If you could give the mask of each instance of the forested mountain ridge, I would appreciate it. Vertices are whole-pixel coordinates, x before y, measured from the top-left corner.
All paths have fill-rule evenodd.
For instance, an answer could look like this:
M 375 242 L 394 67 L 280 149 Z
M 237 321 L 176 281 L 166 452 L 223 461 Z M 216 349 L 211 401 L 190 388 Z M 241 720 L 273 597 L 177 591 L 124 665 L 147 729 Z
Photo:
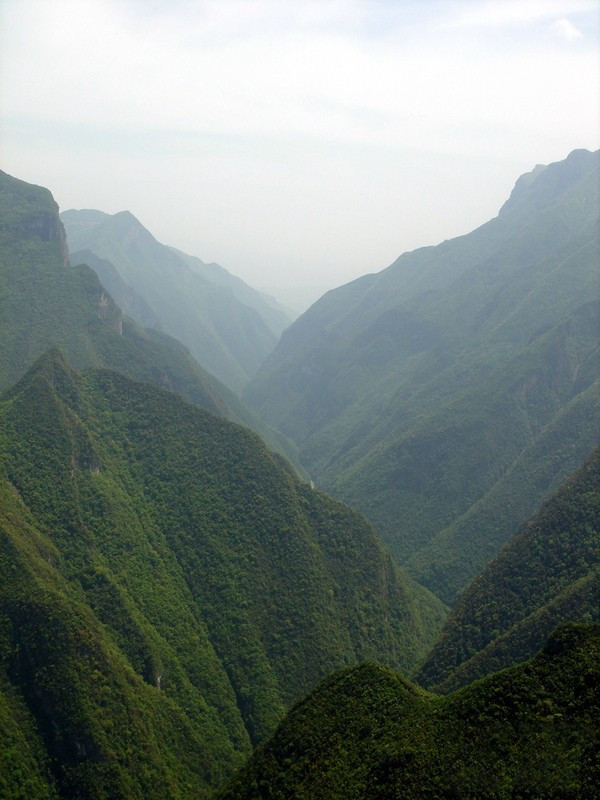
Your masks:
M 200 367 L 181 343 L 160 331 L 142 328 L 123 314 L 95 273 L 86 265 L 69 266 L 66 240 L 57 205 L 48 189 L 23 182 L 0 171 L 0 279 L 2 283 L 0 298 L 0 392 L 13 383 L 50 347 L 57 346 L 73 367 L 80 368 L 102 366 L 117 369 L 137 380 L 144 380 L 180 394 L 194 404 L 257 430 L 270 447 L 296 462 L 294 446 L 256 418 L 230 389 Z M 153 323 L 153 313 L 138 294 L 126 285 L 110 263 L 94 263 L 130 310 L 136 308 L 139 316 Z
M 448 619 L 437 643 L 416 678 L 419 683 L 448 691 L 501 668 L 520 662 L 534 654 L 559 622 L 597 620 L 600 615 L 600 449 L 596 448 L 591 457 L 510 541 L 498 555 L 464 592 Z
M 30 778 L 67 797 L 197 797 L 222 780 L 278 722 L 288 705 L 333 668 L 375 657 L 408 671 L 423 657 L 444 614 L 441 605 L 424 592 L 417 599 L 370 527 L 358 514 L 310 488 L 281 467 L 254 433 L 191 405 L 172 394 L 103 369 L 76 374 L 55 350 L 43 357 L 0 401 L 2 491 L 5 498 L 1 530 L 0 640 L 3 735 L 12 743 L 14 797 Z M 35 751 L 37 771 L 22 772 Z
M 599 305 L 598 294 L 599 153 L 578 150 L 563 161 L 540 168 L 521 178 L 498 216 L 470 234 L 406 254 L 381 273 L 366 276 L 326 294 L 284 333 L 279 345 L 243 394 L 249 405 L 298 444 L 301 460 L 318 485 L 362 511 L 373 521 L 398 561 L 414 576 L 450 603 L 514 532 L 584 459 L 597 442 Z
M 401 574 L 364 518 L 304 482 L 254 434 L 230 422 L 248 414 L 232 394 L 198 366 L 184 346 L 158 330 L 144 330 L 122 314 L 111 293 L 151 326 L 162 326 L 152 307 L 109 261 L 87 254 L 112 291 L 85 265 L 69 267 L 63 231 L 50 192 L 0 174 L 1 295 L 0 302 L 0 618 L 0 796 L 8 798 L 207 798 L 275 728 L 289 706 L 308 691 L 223 797 L 323 798 L 446 797 L 588 797 L 595 786 L 599 661 L 597 625 L 562 627 L 535 661 L 487 678 L 447 697 L 433 697 L 382 666 L 367 664 L 334 674 L 313 692 L 317 680 L 338 667 L 376 659 L 409 676 L 423 662 L 446 613 L 440 601 Z M 283 352 L 307 359 L 272 384 L 275 407 L 286 392 L 299 394 L 292 432 L 322 484 L 360 500 L 395 543 L 396 557 L 447 600 L 498 551 L 506 539 L 593 447 L 598 434 L 597 155 L 576 150 L 565 162 L 536 169 L 519 180 L 498 218 L 467 237 L 403 256 L 396 266 L 329 293 L 283 335 Z M 447 690 L 527 656 L 556 621 L 596 617 L 598 594 L 597 455 L 529 523 L 466 593 L 420 678 Z M 212 267 L 166 248 L 201 274 Z
M 261 295 L 222 268 L 217 268 L 162 244 L 127 210 L 111 215 L 95 210 L 68 210 L 61 213 L 70 251 L 75 255 L 83 248 L 92 251 L 96 257 L 111 262 L 123 280 L 142 298 L 159 320 L 161 328 L 187 346 L 200 365 L 238 393 L 274 348 L 281 333 L 290 321 L 283 311 L 266 302 Z
M 564 625 L 553 634 L 540 654 L 530 661 L 492 675 L 446 697 L 425 693 L 388 669 L 368 663 L 333 674 L 289 712 L 273 737 L 261 746 L 220 797 L 224 800 L 365 800 L 473 798 L 492 800 L 530 798 L 586 800 L 596 794 L 599 776 L 597 742 L 600 707 L 600 625 Z

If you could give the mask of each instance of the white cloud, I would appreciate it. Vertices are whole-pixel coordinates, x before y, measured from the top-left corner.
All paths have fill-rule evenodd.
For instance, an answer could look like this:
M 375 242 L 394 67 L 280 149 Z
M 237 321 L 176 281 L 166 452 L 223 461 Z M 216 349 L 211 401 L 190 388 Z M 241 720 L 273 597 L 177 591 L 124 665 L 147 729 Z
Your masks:
M 582 32 L 571 22 L 567 18 L 563 17 L 552 24 L 551 29 L 552 31 L 568 41 L 572 41 L 583 37 Z
M 501 70 L 489 50 L 485 64 L 479 49 L 431 33 L 414 41 L 398 36 L 375 44 L 328 28 L 312 30 L 297 21 L 311 19 L 306 9 L 275 35 L 259 27 L 250 12 L 256 7 L 259 20 L 265 13 L 261 3 L 212 3 L 193 5 L 192 15 L 176 16 L 172 10 L 148 18 L 115 13 L 111 3 L 67 2 L 38 5 L 35 19 L 28 20 L 35 39 L 27 49 L 28 56 L 15 52 L 6 65 L 4 105 L 11 114 L 119 131 L 151 131 L 200 136 L 282 136 L 378 146 L 436 146 L 442 129 L 446 148 L 453 140 L 453 130 L 461 138 L 469 126 L 476 128 L 497 116 L 499 105 L 511 116 L 527 117 L 528 107 L 520 108 L 520 97 L 530 90 L 544 103 L 544 94 L 536 87 L 541 60 L 524 51 L 505 54 Z M 223 36 L 232 15 L 234 32 L 239 29 L 238 10 L 255 22 L 241 35 Z M 339 3 L 325 3 L 319 20 L 329 23 Z M 559 59 L 568 76 L 572 71 L 567 63 Z M 557 71 L 550 66 L 549 79 Z
M 466 2 L 454 3 L 447 23 L 448 27 L 464 28 L 475 27 L 498 27 L 520 25 L 552 19 L 566 14 L 583 13 L 592 13 L 598 9 L 595 0 L 490 0 L 486 2 Z

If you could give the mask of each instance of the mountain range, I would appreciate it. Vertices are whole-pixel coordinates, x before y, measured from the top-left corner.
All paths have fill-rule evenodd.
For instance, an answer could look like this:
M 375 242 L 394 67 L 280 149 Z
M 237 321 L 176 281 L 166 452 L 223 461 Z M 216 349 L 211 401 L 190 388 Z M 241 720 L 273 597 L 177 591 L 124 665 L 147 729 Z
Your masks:
M 161 332 L 143 329 L 124 315 L 89 266 L 70 266 L 64 233 L 49 191 L 0 175 L 2 271 L 2 385 L 8 387 L 0 399 L 1 578 L 0 583 L 0 795 L 8 797 L 196 797 L 209 795 L 276 725 L 289 705 L 332 669 L 373 657 L 411 672 L 427 653 L 446 614 L 442 603 L 398 571 L 370 525 L 355 512 L 310 487 L 284 458 L 267 450 L 258 435 L 232 421 L 228 390 L 201 369 L 182 345 Z
M 274 728 L 288 706 L 333 668 L 374 657 L 408 671 L 424 656 L 443 617 L 443 606 L 402 578 L 368 524 L 357 514 L 309 487 L 271 456 L 257 436 L 244 428 L 191 405 L 175 395 L 104 369 L 75 373 L 55 350 L 44 356 L 0 402 L 3 490 L 1 612 L 2 681 L 12 724 L 37 732 L 18 753 L 25 760 L 31 747 L 42 751 L 51 773 L 47 784 L 66 797 L 127 796 L 129 780 L 144 797 L 166 797 L 164 785 L 151 786 L 163 762 L 176 765 L 182 736 L 188 737 L 184 768 L 172 777 L 171 797 L 198 796 L 199 788 L 217 784 Z M 145 748 L 154 749 L 164 739 L 163 757 L 139 771 Z M 138 739 L 138 726 L 148 731 Z
M 328 292 L 283 333 L 280 343 L 244 391 L 244 399 L 261 417 L 296 442 L 301 462 L 319 486 L 363 512 L 373 522 L 398 562 L 446 602 L 451 604 L 515 531 L 586 457 L 598 441 L 599 227 L 599 153 L 577 150 L 560 162 L 537 168 L 520 178 L 498 216 L 470 234 L 403 255 L 387 269 Z
M 50 191 L 0 173 L 0 795 L 8 800 L 140 800 L 147 798 L 305 798 L 490 797 L 591 798 L 598 780 L 600 499 L 598 433 L 598 153 L 575 151 L 565 160 L 522 175 L 498 217 L 467 236 L 405 255 L 387 269 L 330 292 L 290 326 L 278 305 L 219 267 L 160 244 L 130 213 L 65 212 L 68 239 Z M 199 362 L 201 356 L 217 359 L 229 387 Z M 230 387 L 243 390 L 252 412 Z
M 181 342 L 154 328 L 143 328 L 130 317 L 124 315 L 109 291 L 90 267 L 84 264 L 70 266 L 67 242 L 56 204 L 49 190 L 21 181 L 0 171 L 0 276 L 3 288 L 0 298 L 0 391 L 15 383 L 49 347 L 57 347 L 75 368 L 108 367 L 119 370 L 137 380 L 147 381 L 180 394 L 194 404 L 256 430 L 271 447 L 298 465 L 294 445 L 259 420 L 232 391 L 200 366 Z M 145 322 L 152 313 L 141 297 L 125 284 L 112 264 L 102 262 L 101 276 L 129 310 L 135 306 Z M 98 260 L 91 259 L 98 268 Z
M 65 228 L 72 264 L 87 263 L 104 278 L 108 269 L 98 262 L 110 262 L 125 286 L 112 297 L 138 322 L 146 326 L 149 322 L 185 344 L 201 366 L 236 392 L 240 391 L 275 346 L 280 335 L 292 319 L 273 299 L 256 291 L 217 264 L 206 264 L 199 259 L 162 244 L 128 211 L 111 215 L 95 210 L 67 210 L 60 215 Z M 127 302 L 127 293 L 132 291 L 143 301 L 144 306 Z
M 381 665 L 366 664 L 335 673 L 290 710 L 274 735 L 257 750 L 219 797 L 235 800 L 255 798 L 311 800 L 447 797 L 508 798 L 586 798 L 594 795 L 599 776 L 596 747 L 600 704 L 600 451 L 597 447 L 589 458 L 516 534 L 480 576 L 473 580 L 448 617 L 437 642 L 412 683 Z M 434 695 L 420 687 L 433 687 Z
M 489 800 L 587 798 L 595 797 L 598 785 L 597 736 L 600 705 L 600 625 L 559 627 L 540 654 L 527 663 L 494 674 L 446 697 L 426 693 L 388 669 L 370 663 L 332 674 L 312 693 L 292 709 L 271 740 L 258 749 L 233 783 L 219 796 L 223 800 L 407 800 L 469 798 Z

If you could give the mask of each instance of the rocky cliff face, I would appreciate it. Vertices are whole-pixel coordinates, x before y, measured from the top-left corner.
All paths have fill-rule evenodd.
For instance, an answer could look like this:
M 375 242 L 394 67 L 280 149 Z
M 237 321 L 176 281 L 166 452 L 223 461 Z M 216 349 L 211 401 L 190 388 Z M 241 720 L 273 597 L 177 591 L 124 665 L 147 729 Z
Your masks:
M 58 251 L 58 261 L 64 267 L 69 266 L 68 250 L 65 231 L 59 216 L 59 208 L 48 189 L 23 182 L 0 171 L 0 206 L 2 210 L 2 219 L 0 223 L 0 233 L 4 236 L 8 236 L 12 242 L 37 237 L 43 242 L 56 243 Z
M 32 234 L 37 235 L 44 241 L 55 241 L 59 243 L 63 267 L 69 266 L 69 260 L 66 236 L 63 225 L 58 217 L 58 206 L 55 214 L 40 214 L 34 215 L 26 220 L 25 225 L 27 234 Z
M 105 322 L 118 334 L 122 336 L 123 326 L 122 313 L 118 307 L 107 292 L 101 289 L 98 301 L 98 317 Z

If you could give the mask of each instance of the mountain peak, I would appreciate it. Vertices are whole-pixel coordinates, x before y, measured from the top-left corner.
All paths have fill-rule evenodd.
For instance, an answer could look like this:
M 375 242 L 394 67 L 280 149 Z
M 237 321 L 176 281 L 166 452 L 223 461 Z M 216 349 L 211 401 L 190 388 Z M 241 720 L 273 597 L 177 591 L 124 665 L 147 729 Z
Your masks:
M 65 409 L 70 409 L 78 413 L 82 406 L 82 401 L 76 372 L 68 365 L 62 353 L 56 348 L 52 348 L 39 358 L 19 381 L 5 393 L 4 398 L 12 400 L 19 406 L 25 405 L 29 410 L 21 419 L 20 424 L 29 430 L 38 419 L 41 425 L 53 431 L 52 436 L 66 424 Z M 57 447 L 56 440 L 51 444 L 45 443 L 44 448 L 56 451 Z M 82 448 L 89 455 L 94 450 L 89 444 Z M 90 459 L 85 458 L 87 464 Z
M 144 227 L 140 221 L 131 211 L 127 210 L 123 210 L 111 215 L 107 215 L 116 223 L 129 224 L 138 226 L 142 228 Z
M 564 160 L 547 165 L 537 164 L 533 170 L 520 176 L 517 180 L 509 198 L 500 209 L 500 215 L 510 210 L 523 201 L 527 202 L 535 208 L 540 209 L 549 206 L 573 186 L 588 175 L 593 169 L 598 167 L 600 151 L 591 152 L 585 149 L 575 149 Z
M 505 213 L 463 236 L 403 255 L 387 269 L 328 292 L 287 330 L 277 347 L 245 390 L 244 399 L 297 443 L 301 461 L 317 484 L 353 505 L 371 519 L 399 562 L 445 602 L 452 603 L 466 582 L 476 575 L 547 495 L 584 460 L 596 441 L 595 396 L 591 387 L 597 375 L 597 323 L 591 301 L 597 297 L 598 239 L 598 155 L 581 149 L 559 163 L 538 167 L 519 182 Z M 490 431 L 503 429 L 511 434 L 495 437 Z
M 65 388 L 69 388 L 68 394 L 72 395 L 72 390 L 75 386 L 75 378 L 76 374 L 66 361 L 61 351 L 56 347 L 52 347 L 35 361 L 34 363 L 21 379 L 7 392 L 7 396 L 15 396 L 33 384 L 42 381 L 53 387 L 58 394 L 62 396 Z

